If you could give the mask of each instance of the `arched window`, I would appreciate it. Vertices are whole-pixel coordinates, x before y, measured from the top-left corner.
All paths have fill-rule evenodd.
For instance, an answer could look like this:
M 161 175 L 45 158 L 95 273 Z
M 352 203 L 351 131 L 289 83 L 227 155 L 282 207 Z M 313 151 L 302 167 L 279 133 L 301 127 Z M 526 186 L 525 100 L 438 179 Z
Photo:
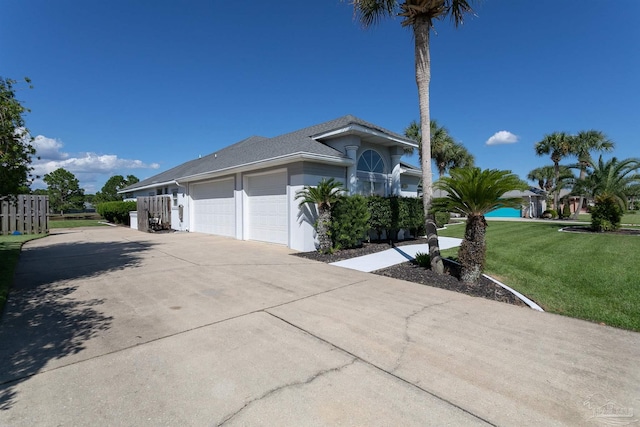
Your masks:
M 384 162 L 380 154 L 373 150 L 370 149 L 363 152 L 358 162 L 357 169 L 358 171 L 379 173 L 381 174 L 385 173 L 385 167 Z
M 387 192 L 388 180 L 385 163 L 381 155 L 374 150 L 368 149 L 363 152 L 358 160 L 357 167 L 357 178 L 358 178 L 357 193 L 365 195 L 378 195 L 385 196 Z

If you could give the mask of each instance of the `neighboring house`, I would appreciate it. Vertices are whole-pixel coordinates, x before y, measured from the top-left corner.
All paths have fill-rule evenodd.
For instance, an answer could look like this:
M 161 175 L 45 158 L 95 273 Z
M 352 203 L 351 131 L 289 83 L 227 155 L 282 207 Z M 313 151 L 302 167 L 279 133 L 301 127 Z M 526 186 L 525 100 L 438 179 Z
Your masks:
M 253 136 L 204 157 L 192 160 L 123 189 L 121 193 L 134 196 L 169 195 L 172 199 L 172 229 L 199 232 L 232 237 L 244 240 L 256 240 L 286 245 L 295 250 L 308 251 L 316 249 L 315 233 L 313 227 L 317 214 L 314 207 L 299 208 L 296 193 L 306 185 L 314 186 L 323 178 L 334 178 L 344 184 L 350 194 L 366 194 L 416 196 L 421 176 L 421 170 L 399 161 L 407 148 L 417 148 L 417 144 L 405 137 L 350 115 L 272 138 Z
M 546 200 L 547 196 L 546 192 L 536 188 L 531 187 L 530 189 L 522 191 L 520 190 L 513 190 L 502 195 L 502 198 L 522 198 L 522 204 L 520 208 L 512 208 L 506 207 L 497 209 L 486 214 L 485 217 L 494 218 L 508 218 L 515 217 L 534 218 L 541 217 L 546 208 Z M 438 198 L 446 197 L 448 192 L 440 190 L 434 190 L 433 197 Z
M 576 196 L 571 194 L 571 190 L 567 189 L 561 189 L 559 196 L 560 198 L 560 205 L 558 209 L 562 209 L 565 203 L 569 203 L 570 212 L 574 213 L 578 208 L 580 200 L 580 196 Z M 582 209 L 580 213 L 588 213 L 589 206 L 593 206 L 593 200 L 589 199 L 584 199 L 583 202 Z
M 520 190 L 513 190 L 506 193 L 501 197 L 506 198 L 522 198 L 522 203 L 521 208 L 500 208 L 485 215 L 486 217 L 495 218 L 521 217 L 528 218 L 537 218 L 542 216 L 542 214 L 546 209 L 546 201 L 547 195 L 545 191 L 532 187 L 530 189 L 522 191 Z

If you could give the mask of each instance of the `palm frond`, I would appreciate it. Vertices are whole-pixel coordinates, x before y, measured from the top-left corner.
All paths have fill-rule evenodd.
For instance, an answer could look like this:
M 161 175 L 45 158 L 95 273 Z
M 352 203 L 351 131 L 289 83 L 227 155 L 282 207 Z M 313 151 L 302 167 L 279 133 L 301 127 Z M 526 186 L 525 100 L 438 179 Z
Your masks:
M 365 28 L 377 24 L 382 20 L 397 14 L 398 2 L 395 0 L 352 0 L 351 3 L 354 8 L 354 18 L 358 18 Z
M 509 171 L 493 169 L 482 169 L 476 167 L 472 168 L 452 169 L 449 177 L 442 177 L 435 183 L 434 187 L 446 192 L 448 197 L 434 200 L 434 205 L 469 216 L 474 215 L 482 215 L 501 207 L 521 207 L 522 198 L 502 198 L 505 193 L 514 190 L 526 188 L 526 184 L 521 181 L 518 176 Z
M 330 209 L 333 204 L 341 198 L 344 188 L 342 184 L 333 178 L 328 179 L 324 178 L 315 186 L 305 186 L 296 194 L 295 199 L 300 200 L 299 205 L 301 208 L 305 203 L 313 204 L 317 204 L 320 210 L 326 209 Z

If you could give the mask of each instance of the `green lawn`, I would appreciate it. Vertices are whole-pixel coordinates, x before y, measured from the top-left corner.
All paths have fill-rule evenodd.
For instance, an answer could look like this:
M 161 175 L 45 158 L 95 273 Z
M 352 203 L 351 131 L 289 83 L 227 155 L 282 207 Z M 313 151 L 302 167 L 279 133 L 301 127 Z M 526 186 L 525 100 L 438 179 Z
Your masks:
M 500 222 L 490 221 L 487 231 L 487 258 L 486 273 L 533 299 L 548 311 L 640 332 L 640 248 L 640 236 L 564 233 L 559 231 L 560 223 L 547 223 Z M 464 225 L 455 225 L 439 232 L 440 236 L 463 237 Z M 443 251 L 444 256 L 457 256 L 457 249 Z
M 67 220 L 49 220 L 49 229 L 64 228 L 88 227 L 95 226 L 105 226 L 106 224 L 99 222 L 105 220 L 91 219 L 71 219 Z
M 47 236 L 43 234 L 38 235 L 0 235 L 0 314 L 1 314 L 9 292 L 13 277 L 15 268 L 19 258 L 21 247 L 27 241 Z

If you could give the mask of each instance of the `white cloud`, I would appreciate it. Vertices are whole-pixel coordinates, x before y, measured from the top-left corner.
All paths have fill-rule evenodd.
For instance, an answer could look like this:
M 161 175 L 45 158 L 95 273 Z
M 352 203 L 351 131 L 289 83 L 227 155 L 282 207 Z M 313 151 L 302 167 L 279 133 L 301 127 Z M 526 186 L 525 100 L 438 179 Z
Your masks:
M 70 156 L 66 153 L 60 151 L 63 145 L 60 141 L 56 140 L 57 139 L 48 138 L 42 135 L 38 135 L 33 139 L 32 144 L 36 151 L 36 155 L 43 159 L 58 160 L 62 160 L 67 158 Z
M 510 144 L 518 142 L 518 136 L 506 130 L 501 131 L 497 132 L 486 141 L 486 145 L 491 145 Z
M 81 186 L 87 190 L 94 186 L 88 182 L 106 181 L 110 175 L 119 174 L 121 170 L 136 169 L 157 169 L 161 166 L 157 163 L 148 164 L 138 159 L 123 159 L 114 154 L 98 154 L 93 152 L 79 153 L 75 156 L 63 151 L 63 143 L 59 140 L 46 137 L 38 134 L 34 139 L 32 144 L 36 150 L 36 157 L 33 158 L 32 165 L 34 169 L 32 173 L 41 177 L 35 183 L 42 185 L 41 180 L 45 174 L 50 173 L 59 168 L 63 168 L 74 174 L 81 182 Z

